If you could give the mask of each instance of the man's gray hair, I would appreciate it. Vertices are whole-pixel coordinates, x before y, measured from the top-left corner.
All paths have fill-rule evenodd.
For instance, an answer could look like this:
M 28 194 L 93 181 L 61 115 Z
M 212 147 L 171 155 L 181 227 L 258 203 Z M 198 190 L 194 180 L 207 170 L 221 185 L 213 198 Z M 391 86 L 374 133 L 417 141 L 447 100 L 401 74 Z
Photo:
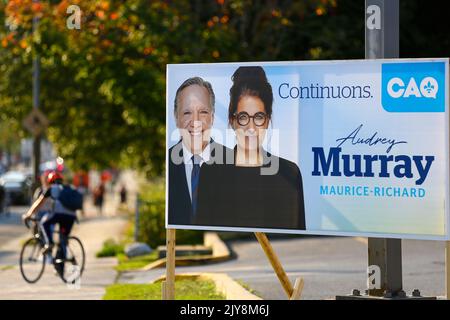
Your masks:
M 208 81 L 206 81 L 199 77 L 193 77 L 184 81 L 180 87 L 177 90 L 174 103 L 174 111 L 175 115 L 177 115 L 179 94 L 186 88 L 193 85 L 198 85 L 198 86 L 206 88 L 209 94 L 210 106 L 212 113 L 214 113 L 215 109 L 215 95 L 211 85 Z

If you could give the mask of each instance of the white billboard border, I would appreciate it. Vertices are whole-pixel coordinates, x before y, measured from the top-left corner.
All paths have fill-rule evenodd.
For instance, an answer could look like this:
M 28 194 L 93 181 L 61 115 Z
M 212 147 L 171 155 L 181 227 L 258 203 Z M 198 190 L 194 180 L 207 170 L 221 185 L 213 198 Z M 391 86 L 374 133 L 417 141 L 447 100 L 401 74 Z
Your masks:
M 165 175 L 166 179 L 165 192 L 165 223 L 166 229 L 194 230 L 203 231 L 247 232 L 255 233 L 258 232 L 265 233 L 303 235 L 310 236 L 318 235 L 319 236 L 336 236 L 349 237 L 382 238 L 443 241 L 450 241 L 450 235 L 449 229 L 450 219 L 449 207 L 450 193 L 449 185 L 450 173 L 450 155 L 449 110 L 450 98 L 449 94 L 450 88 L 449 70 L 450 58 L 400 58 L 396 59 L 366 59 L 332 60 L 299 61 L 237 62 L 201 63 L 169 64 L 166 65 L 166 141 L 165 145 L 166 163 L 166 170 Z M 169 110 L 174 110 L 169 103 L 169 70 L 171 66 L 189 66 L 222 65 L 248 66 L 257 65 L 274 66 L 294 64 L 300 63 L 304 65 L 325 64 L 342 64 L 360 62 L 372 62 L 374 61 L 385 63 L 417 62 L 445 62 L 445 81 L 447 81 L 447 85 L 445 89 L 445 110 L 446 124 L 445 128 L 447 162 L 446 183 L 446 195 L 444 205 L 444 211 L 446 223 L 443 236 L 421 234 L 401 233 L 353 232 L 341 231 L 281 229 L 214 226 L 186 225 L 168 224 L 168 190 L 169 184 L 168 175 L 169 167 L 168 156 L 169 136 L 167 132 L 169 125 Z

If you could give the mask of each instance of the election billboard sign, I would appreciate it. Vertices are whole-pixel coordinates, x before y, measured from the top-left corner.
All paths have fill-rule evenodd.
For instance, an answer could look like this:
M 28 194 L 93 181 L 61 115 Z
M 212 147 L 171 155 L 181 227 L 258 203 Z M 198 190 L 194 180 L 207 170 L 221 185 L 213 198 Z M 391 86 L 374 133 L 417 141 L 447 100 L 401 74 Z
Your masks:
M 167 66 L 166 205 L 166 228 L 353 236 L 440 240 L 449 240 L 449 109 L 449 59 L 392 59 L 380 60 L 217 63 L 211 64 L 173 64 Z

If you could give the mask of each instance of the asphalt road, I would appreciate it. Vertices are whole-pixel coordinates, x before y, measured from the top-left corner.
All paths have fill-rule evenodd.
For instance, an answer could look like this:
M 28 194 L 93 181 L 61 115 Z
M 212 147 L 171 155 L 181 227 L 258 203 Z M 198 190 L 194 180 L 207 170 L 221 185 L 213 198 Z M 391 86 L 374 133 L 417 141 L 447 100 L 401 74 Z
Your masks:
M 27 234 L 27 230 L 24 224 L 22 223 L 21 216 L 25 211 L 28 207 L 14 206 L 10 208 L 10 213 L 6 214 L 4 213 L 0 214 L 0 260 L 3 264 L 10 263 L 11 259 L 15 260 L 14 252 L 10 252 L 9 250 L 2 250 L 1 247 L 9 241 L 20 236 Z
M 347 295 L 355 288 L 362 291 L 366 288 L 367 246 L 364 239 L 341 237 L 310 237 L 298 239 L 277 239 L 271 241 L 273 247 L 280 259 L 290 279 L 294 282 L 296 277 L 303 276 L 305 283 L 301 299 L 331 299 L 338 295 Z M 238 258 L 224 263 L 189 267 L 176 267 L 176 273 L 199 272 L 225 272 L 235 279 L 244 282 L 257 292 L 263 299 L 283 299 L 287 298 L 273 270 L 256 240 L 236 241 L 228 243 Z M 405 291 L 409 296 L 416 287 L 423 295 L 434 296 L 443 296 L 445 292 L 445 281 L 444 268 L 445 246 L 443 242 L 406 240 L 402 242 L 403 248 L 403 283 Z M 166 269 L 158 269 L 143 273 L 135 272 L 121 274 L 119 281 L 131 283 L 147 283 L 164 273 Z

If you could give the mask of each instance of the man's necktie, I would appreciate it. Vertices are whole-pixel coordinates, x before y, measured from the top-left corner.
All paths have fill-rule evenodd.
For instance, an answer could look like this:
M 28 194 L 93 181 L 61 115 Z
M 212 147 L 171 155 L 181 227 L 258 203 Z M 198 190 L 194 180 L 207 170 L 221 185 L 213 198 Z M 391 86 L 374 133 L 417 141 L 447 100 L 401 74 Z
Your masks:
M 195 216 L 197 208 L 198 189 L 199 179 L 200 167 L 201 157 L 198 155 L 193 155 L 192 157 L 193 169 L 191 175 L 191 181 L 192 201 L 192 212 L 193 216 Z

